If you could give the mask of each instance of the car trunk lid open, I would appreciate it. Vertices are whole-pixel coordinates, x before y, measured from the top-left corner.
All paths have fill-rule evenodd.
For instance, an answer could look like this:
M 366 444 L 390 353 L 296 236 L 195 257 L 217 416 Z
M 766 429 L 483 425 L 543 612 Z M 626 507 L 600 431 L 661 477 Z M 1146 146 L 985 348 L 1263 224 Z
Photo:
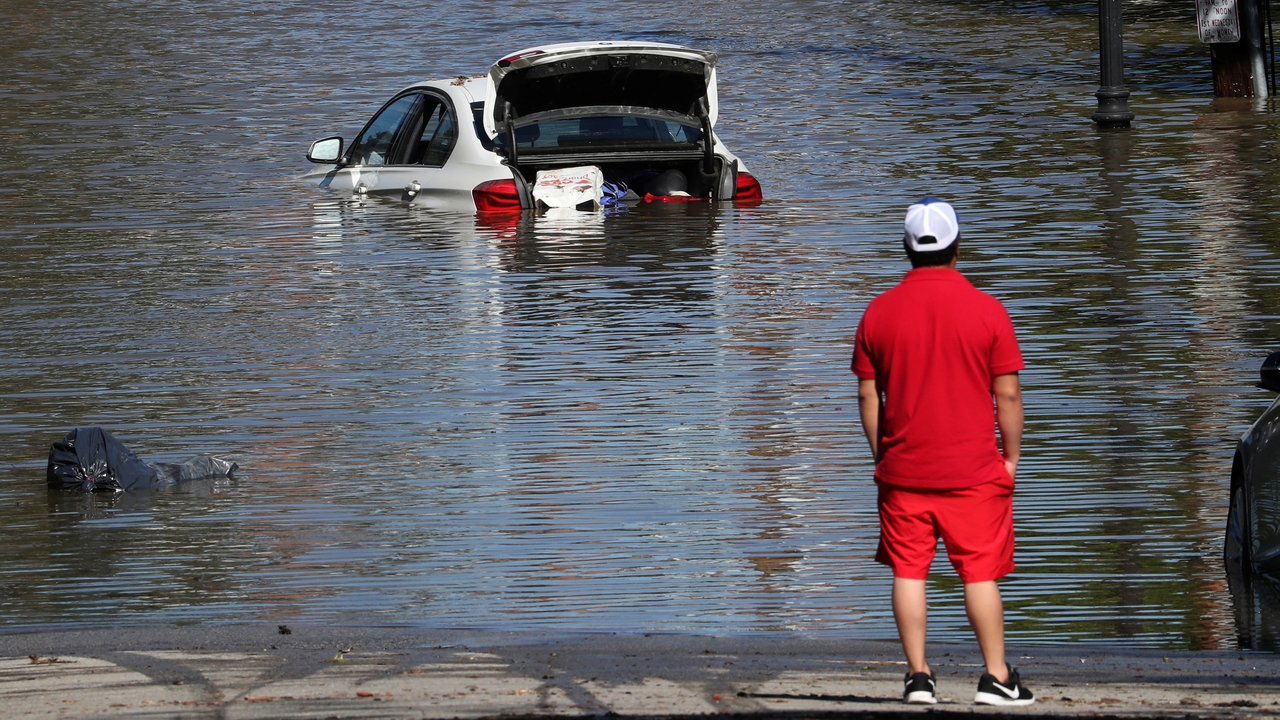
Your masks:
M 659 43 L 596 42 L 546 46 L 521 51 L 505 57 L 492 67 L 482 120 L 496 151 L 532 186 L 539 172 L 597 168 L 611 186 L 630 188 L 643 197 L 649 186 L 678 173 L 681 192 L 708 199 L 732 196 L 731 168 L 716 154 L 716 141 L 712 130 L 717 113 L 715 54 Z
M 714 53 L 658 43 L 593 42 L 542 46 L 520 51 L 501 59 L 491 69 L 485 101 L 484 129 L 494 139 L 508 123 L 518 123 L 520 118 L 549 111 L 594 106 L 640 107 L 682 115 L 691 119 L 705 119 L 714 127 L 718 110 Z

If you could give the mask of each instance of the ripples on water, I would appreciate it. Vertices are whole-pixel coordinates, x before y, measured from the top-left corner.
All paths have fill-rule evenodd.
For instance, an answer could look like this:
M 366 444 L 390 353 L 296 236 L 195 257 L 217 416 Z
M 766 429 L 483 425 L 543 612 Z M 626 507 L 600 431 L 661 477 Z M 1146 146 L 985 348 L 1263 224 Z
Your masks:
M 704 5 L 696 12 L 623 1 L 598 14 L 568 4 L 516 25 L 517 5 L 431 14 L 388 8 L 174 4 L 161 11 L 70 2 L 23 9 L 0 56 L 13 72 L 0 92 L 0 347 L 0 523 L 4 534 L 0 605 L 10 628 L 41 623 L 290 620 L 482 627 L 892 637 L 886 572 L 870 560 L 876 537 L 873 488 L 847 366 L 852 331 L 866 303 L 905 271 L 896 239 L 903 207 L 926 192 L 954 200 L 965 224 L 965 272 L 1011 308 L 1027 358 L 1028 433 L 1019 491 L 1020 570 L 1005 586 L 1011 635 L 1019 642 L 1116 641 L 1171 647 L 1234 647 L 1238 631 L 1218 556 L 1233 442 L 1271 397 L 1251 387 L 1258 364 L 1277 338 L 1276 122 L 1270 106 L 1211 104 L 1207 60 L 1190 19 L 1153 4 L 1126 3 L 1135 129 L 1101 136 L 1088 123 L 1096 82 L 1094 3 L 887 2 L 864 5 Z M 339 197 L 295 184 L 307 141 L 337 131 L 349 136 L 385 97 L 412 80 L 479 71 L 507 51 L 545 42 L 600 36 L 672 41 L 721 52 L 722 135 L 763 180 L 769 202 L 757 209 L 646 207 L 615 217 L 531 218 L 508 228 Z M 148 459 L 214 451 L 242 464 L 239 480 L 135 498 L 46 498 L 41 479 L 48 444 L 75 424 L 106 424 Z M 954 575 L 941 559 L 932 622 L 935 639 L 968 638 Z

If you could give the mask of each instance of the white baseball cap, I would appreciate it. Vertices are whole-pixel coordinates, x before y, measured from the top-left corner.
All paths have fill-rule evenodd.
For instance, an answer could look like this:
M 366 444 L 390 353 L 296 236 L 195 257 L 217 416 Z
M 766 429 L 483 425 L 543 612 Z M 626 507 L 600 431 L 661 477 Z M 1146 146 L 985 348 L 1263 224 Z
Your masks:
M 904 241 L 911 250 L 917 252 L 928 252 L 942 250 L 952 245 L 959 236 L 959 225 L 954 209 L 947 203 L 931 197 L 926 197 L 918 203 L 910 206 L 907 212 L 904 223 Z

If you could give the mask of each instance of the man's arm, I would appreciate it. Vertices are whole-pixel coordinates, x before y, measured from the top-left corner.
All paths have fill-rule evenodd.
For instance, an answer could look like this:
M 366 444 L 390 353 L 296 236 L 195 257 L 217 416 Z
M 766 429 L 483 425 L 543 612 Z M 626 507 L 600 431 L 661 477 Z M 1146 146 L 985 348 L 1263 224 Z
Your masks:
M 859 380 L 859 408 L 861 424 L 865 433 L 875 462 L 879 462 L 879 431 L 881 408 L 881 400 L 875 378 L 868 380 Z
M 1024 412 L 1020 388 L 1019 377 L 1017 373 L 998 375 L 993 381 L 992 390 L 995 397 L 998 428 L 1000 432 L 1004 460 L 1006 468 L 1011 478 L 1015 477 L 1018 463 L 1020 459 L 1021 445 L 1024 423 Z

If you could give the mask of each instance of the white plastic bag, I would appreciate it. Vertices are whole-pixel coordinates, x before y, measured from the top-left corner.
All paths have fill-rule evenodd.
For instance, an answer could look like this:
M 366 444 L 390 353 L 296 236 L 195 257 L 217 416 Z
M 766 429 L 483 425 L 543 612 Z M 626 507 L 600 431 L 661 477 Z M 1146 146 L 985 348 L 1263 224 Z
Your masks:
M 575 167 L 541 170 L 536 173 L 533 194 L 535 201 L 551 208 L 575 208 L 585 203 L 590 203 L 591 210 L 599 207 L 602 196 L 603 174 L 597 166 L 580 166 Z

